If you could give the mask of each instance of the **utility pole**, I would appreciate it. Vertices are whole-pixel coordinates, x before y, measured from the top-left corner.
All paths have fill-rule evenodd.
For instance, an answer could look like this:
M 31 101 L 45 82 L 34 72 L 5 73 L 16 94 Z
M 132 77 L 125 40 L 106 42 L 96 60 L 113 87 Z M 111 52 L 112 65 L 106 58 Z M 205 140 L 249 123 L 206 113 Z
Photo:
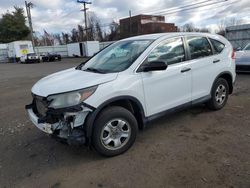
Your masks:
M 77 0 L 78 3 L 82 3 L 84 5 L 84 9 L 81 11 L 84 11 L 85 27 L 86 35 L 87 42 L 88 40 L 88 31 L 86 30 L 88 30 L 87 26 L 88 28 L 87 23 L 87 12 L 88 8 L 86 8 L 86 4 L 91 4 L 93 3 L 82 0 Z
M 33 29 L 31 17 L 31 14 L 30 9 L 33 8 L 34 4 L 30 2 L 25 1 L 25 5 L 27 13 L 28 20 L 29 24 L 30 31 L 31 33 L 31 37 L 33 49 L 34 49 L 34 42 Z
M 131 18 L 131 13 L 132 15 L 131 10 L 129 10 L 129 36 L 131 36 L 132 31 Z

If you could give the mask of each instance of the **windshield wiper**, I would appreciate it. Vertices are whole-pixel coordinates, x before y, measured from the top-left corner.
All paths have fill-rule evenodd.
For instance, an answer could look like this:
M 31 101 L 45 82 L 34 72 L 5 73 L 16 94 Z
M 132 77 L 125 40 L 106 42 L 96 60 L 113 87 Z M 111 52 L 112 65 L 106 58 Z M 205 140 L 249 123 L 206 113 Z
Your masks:
M 84 70 L 87 71 L 98 73 L 104 74 L 105 72 L 99 69 L 88 67 L 88 68 Z

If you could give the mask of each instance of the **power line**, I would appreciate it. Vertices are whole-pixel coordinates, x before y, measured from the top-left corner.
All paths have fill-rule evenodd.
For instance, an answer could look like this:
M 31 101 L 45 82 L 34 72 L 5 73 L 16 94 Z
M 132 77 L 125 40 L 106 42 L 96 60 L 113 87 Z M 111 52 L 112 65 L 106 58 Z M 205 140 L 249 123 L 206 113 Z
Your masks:
M 209 3 L 207 4 L 196 6 L 182 9 L 174 11 L 168 11 L 157 13 L 155 14 L 163 15 L 167 15 L 176 13 L 185 11 L 199 8 L 204 7 L 210 6 L 221 3 L 224 3 L 230 0 L 224 0 L 222 1 Z
M 212 2 L 210 1 L 214 1 L 212 0 L 206 0 L 208 1 L 204 1 L 190 4 L 191 5 L 184 5 L 179 7 L 175 7 L 167 9 L 163 9 L 165 10 L 169 10 L 165 12 L 167 13 L 162 14 L 164 15 L 173 14 L 173 12 L 177 12 L 188 11 L 186 12 L 192 11 L 192 9 L 200 8 L 205 7 L 213 6 L 214 10 L 215 9 L 217 9 L 226 6 L 224 5 L 226 4 L 224 4 L 219 6 L 214 7 L 214 5 L 219 4 L 217 3 L 221 3 L 230 2 L 232 0 L 224 0 L 217 2 Z M 116 25 L 115 24 L 109 23 L 103 23 L 105 24 L 101 24 L 100 27 L 104 27 L 102 28 L 108 27 L 112 25 Z M 234 1 L 230 3 L 227 3 L 226 5 L 228 5 L 230 5 L 235 3 L 238 1 Z M 203 9 L 201 10 L 197 10 L 198 12 L 202 11 L 206 11 Z M 182 8 L 184 9 L 182 10 L 177 10 L 181 8 Z M 210 4 L 207 2 L 211 2 Z M 162 10 L 161 10 L 162 12 L 164 11 Z M 207 8 L 206 10 L 208 10 Z M 198 5 L 200 6 L 197 6 Z M 186 8 L 183 8 L 184 7 Z M 172 11 L 169 11 L 170 10 Z
M 231 4 L 235 4 L 235 3 L 239 2 L 239 0 L 235 0 L 230 3 L 226 4 L 224 4 L 219 6 L 213 7 L 213 10 L 217 10 L 219 8 L 231 5 Z M 201 12 L 211 10 L 211 8 L 206 8 L 208 9 L 197 10 L 197 12 Z M 193 11 L 191 10 L 187 10 L 187 12 Z
M 156 11 L 158 13 L 159 12 L 172 11 L 180 9 L 187 8 L 193 6 L 203 4 L 211 1 L 215 1 L 213 0 L 204 0 L 206 1 L 196 2 L 198 3 L 193 3 L 188 5 L 184 5 L 179 7 L 174 7 L 166 9 L 162 9 L 149 12 L 147 13 L 154 14 Z

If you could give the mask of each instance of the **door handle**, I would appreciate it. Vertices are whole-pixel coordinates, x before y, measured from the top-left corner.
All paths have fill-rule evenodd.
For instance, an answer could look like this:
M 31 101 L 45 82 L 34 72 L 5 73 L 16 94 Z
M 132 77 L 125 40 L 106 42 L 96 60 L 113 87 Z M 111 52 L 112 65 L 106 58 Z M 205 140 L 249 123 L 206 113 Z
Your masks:
M 181 71 L 181 73 L 187 72 L 191 70 L 191 68 L 183 68 Z
M 215 59 L 213 62 L 213 63 L 217 63 L 221 61 L 219 59 Z

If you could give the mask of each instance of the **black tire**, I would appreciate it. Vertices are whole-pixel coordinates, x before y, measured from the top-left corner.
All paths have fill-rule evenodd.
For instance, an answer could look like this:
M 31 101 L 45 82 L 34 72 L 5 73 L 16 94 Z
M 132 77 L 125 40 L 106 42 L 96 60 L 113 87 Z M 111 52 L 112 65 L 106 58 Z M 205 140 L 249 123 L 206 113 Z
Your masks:
M 223 108 L 227 102 L 229 93 L 229 87 L 228 83 L 225 79 L 221 78 L 218 78 L 214 84 L 212 88 L 211 94 L 211 98 L 210 101 L 208 101 L 207 105 L 209 109 L 214 110 L 219 110 Z M 222 97 L 221 101 L 216 99 L 218 98 L 216 97 L 218 94 L 217 90 L 219 87 L 224 89 L 222 90 L 225 91 L 225 95 L 224 100 Z
M 137 135 L 138 129 L 137 121 L 133 114 L 125 108 L 117 106 L 112 106 L 114 107 L 109 107 L 103 110 L 97 118 L 94 124 L 93 132 L 92 137 L 92 143 L 96 151 L 102 155 L 107 156 L 109 157 L 118 155 L 123 153 L 129 149 L 133 144 L 135 141 Z M 123 144 L 120 137 L 119 139 L 123 145 L 123 146 L 117 149 L 113 145 L 113 149 L 108 149 L 105 145 L 102 140 L 103 139 L 104 131 L 104 127 L 107 126 L 108 122 L 113 121 L 117 120 L 116 119 L 124 121 L 128 124 L 130 131 L 129 137 L 125 138 L 125 142 L 124 140 Z M 110 144 L 112 144 L 111 140 Z M 115 141 L 113 143 L 115 145 Z

